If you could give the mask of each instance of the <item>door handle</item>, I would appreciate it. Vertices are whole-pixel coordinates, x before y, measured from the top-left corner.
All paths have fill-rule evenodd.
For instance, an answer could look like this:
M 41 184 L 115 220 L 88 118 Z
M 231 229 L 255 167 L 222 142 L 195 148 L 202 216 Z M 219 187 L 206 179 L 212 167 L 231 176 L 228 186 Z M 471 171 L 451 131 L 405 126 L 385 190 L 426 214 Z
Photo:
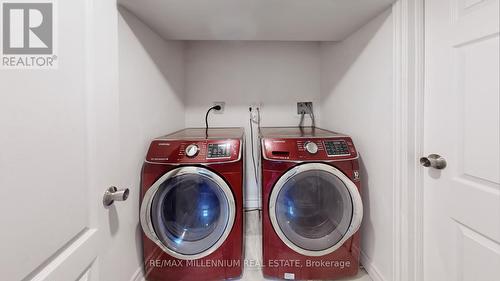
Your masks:
M 441 170 L 446 168 L 447 164 L 446 159 L 441 156 L 437 154 L 430 154 L 429 156 L 420 158 L 420 164 L 425 167 L 429 167 Z
M 110 186 L 105 192 L 103 196 L 103 202 L 104 206 L 111 206 L 114 202 L 115 201 L 126 201 L 129 195 L 129 190 L 128 188 L 119 190 L 116 186 Z

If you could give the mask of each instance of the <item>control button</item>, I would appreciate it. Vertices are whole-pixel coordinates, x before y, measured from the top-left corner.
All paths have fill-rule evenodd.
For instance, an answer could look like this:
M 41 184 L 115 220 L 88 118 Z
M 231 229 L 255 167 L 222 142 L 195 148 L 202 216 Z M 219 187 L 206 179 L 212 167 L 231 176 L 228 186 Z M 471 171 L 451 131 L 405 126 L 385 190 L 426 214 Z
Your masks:
M 311 154 L 316 154 L 318 151 L 318 147 L 316 143 L 312 142 L 306 142 L 304 146 L 307 152 L 309 152 Z
M 191 144 L 186 148 L 185 152 L 188 157 L 193 157 L 197 155 L 199 151 L 199 147 L 195 144 Z

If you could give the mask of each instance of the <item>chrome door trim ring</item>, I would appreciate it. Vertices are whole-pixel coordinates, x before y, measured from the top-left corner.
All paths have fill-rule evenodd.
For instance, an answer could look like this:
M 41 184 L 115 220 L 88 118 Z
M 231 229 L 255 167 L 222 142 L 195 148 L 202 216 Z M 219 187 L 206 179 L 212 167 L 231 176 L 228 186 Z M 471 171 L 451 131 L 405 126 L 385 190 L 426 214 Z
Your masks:
M 282 175 L 273 187 L 269 201 L 269 213 L 272 225 L 276 233 L 283 242 L 291 249 L 305 256 L 322 256 L 333 252 L 342 246 L 346 240 L 350 238 L 360 227 L 363 215 L 363 207 L 360 194 L 355 184 L 344 174 L 339 170 L 332 166 L 321 163 L 308 163 L 306 164 L 299 165 L 287 171 L 284 175 Z M 346 186 L 351 198 L 353 206 L 353 210 L 351 222 L 347 231 L 340 241 L 331 247 L 320 251 L 307 250 L 298 246 L 288 239 L 279 226 L 276 215 L 276 201 L 280 191 L 288 180 L 296 174 L 312 170 L 318 170 L 330 173 L 338 177 L 344 184 Z
M 217 174 L 203 167 L 189 166 L 185 166 L 174 169 L 166 173 L 155 182 L 147 191 L 142 200 L 140 211 L 140 220 L 142 229 L 145 235 L 165 252 L 174 257 L 185 260 L 190 260 L 199 259 L 209 255 L 215 251 L 224 243 L 232 229 L 235 219 L 235 200 L 232 192 L 228 184 Z M 162 242 L 155 233 L 151 217 L 151 209 L 153 200 L 161 184 L 167 180 L 174 177 L 185 174 L 195 174 L 207 177 L 215 182 L 223 191 L 228 201 L 229 213 L 228 222 L 224 231 L 220 238 L 208 249 L 200 253 L 192 255 L 187 255 L 179 253 L 171 249 Z

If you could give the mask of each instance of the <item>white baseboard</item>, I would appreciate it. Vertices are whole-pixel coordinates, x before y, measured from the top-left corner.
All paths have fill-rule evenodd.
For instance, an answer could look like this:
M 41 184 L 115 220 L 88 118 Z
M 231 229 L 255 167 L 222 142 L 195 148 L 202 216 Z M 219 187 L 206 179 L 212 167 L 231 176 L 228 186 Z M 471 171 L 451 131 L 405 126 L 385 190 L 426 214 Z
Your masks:
M 146 281 L 144 274 L 144 270 L 142 266 L 136 270 L 130 279 L 130 281 Z
M 362 251 L 361 252 L 361 263 L 366 271 L 373 281 L 387 281 L 387 279 L 383 277 L 383 276 L 370 258 Z

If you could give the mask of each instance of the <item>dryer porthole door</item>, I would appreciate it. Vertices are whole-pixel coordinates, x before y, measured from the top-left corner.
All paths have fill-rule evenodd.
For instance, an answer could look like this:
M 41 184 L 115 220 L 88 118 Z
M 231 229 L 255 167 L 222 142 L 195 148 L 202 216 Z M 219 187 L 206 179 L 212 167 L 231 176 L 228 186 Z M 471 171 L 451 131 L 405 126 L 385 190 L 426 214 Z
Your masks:
M 180 167 L 169 172 L 156 181 L 146 193 L 141 206 L 141 224 L 145 234 L 162 249 L 173 257 L 188 260 L 202 258 L 212 253 L 221 246 L 231 231 L 235 218 L 235 202 L 231 190 L 225 181 L 217 174 L 205 168 L 199 167 Z
M 363 211 L 361 198 L 356 186 L 347 176 L 337 169 L 329 165 L 320 163 L 307 163 L 295 167 L 288 171 L 277 181 L 270 196 L 269 209 L 270 218 L 275 231 L 283 242 L 290 248 L 301 254 L 309 256 L 321 256 L 333 252 L 338 248 L 360 228 Z

